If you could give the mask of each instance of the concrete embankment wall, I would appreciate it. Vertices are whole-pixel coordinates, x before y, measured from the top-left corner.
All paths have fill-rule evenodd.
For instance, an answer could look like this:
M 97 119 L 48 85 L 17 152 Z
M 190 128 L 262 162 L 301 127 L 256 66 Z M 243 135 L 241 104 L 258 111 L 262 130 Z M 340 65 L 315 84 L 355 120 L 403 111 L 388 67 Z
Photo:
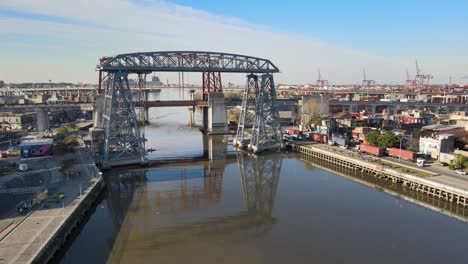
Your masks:
M 62 224 L 52 237 L 37 254 L 32 263 L 46 263 L 50 261 L 53 257 L 56 252 L 64 245 L 69 237 L 72 233 L 74 229 L 78 227 L 80 223 L 84 220 L 87 214 L 93 207 L 98 197 L 101 193 L 105 187 L 105 183 L 103 180 L 102 176 L 97 178 L 96 179 L 94 184 L 91 188 L 84 196 L 78 206 L 76 206 L 72 212 Z
M 400 184 L 405 187 L 431 196 L 464 206 L 468 206 L 468 191 L 452 186 L 450 186 L 412 175 L 400 173 L 396 171 L 375 164 L 345 156 L 341 156 L 323 149 L 311 146 L 300 146 L 298 145 L 293 147 L 296 151 L 312 157 L 336 164 L 343 167 L 353 170 L 358 170 L 369 174 L 379 178 L 392 181 L 394 183 Z

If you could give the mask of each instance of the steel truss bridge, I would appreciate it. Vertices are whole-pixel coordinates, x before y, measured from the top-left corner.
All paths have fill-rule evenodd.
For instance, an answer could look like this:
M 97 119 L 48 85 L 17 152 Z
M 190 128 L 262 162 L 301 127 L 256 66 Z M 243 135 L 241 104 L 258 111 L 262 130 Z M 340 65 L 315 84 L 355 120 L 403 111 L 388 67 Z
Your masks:
M 147 160 L 144 145 L 145 138 L 137 117 L 128 80 L 128 74 L 138 74 L 138 87 L 145 88 L 146 75 L 155 72 L 201 72 L 203 83 L 203 99 L 207 100 L 210 93 L 222 92 L 221 73 L 248 73 L 242 106 L 241 119 L 236 137 L 240 143 L 250 142 L 249 148 L 258 152 L 263 150 L 282 147 L 281 131 L 278 111 L 276 103 L 276 92 L 272 74 L 280 71 L 270 60 L 254 57 L 227 53 L 192 51 L 163 51 L 161 52 L 149 52 L 122 54 L 111 57 L 102 57 L 97 68 L 99 75 L 99 82 L 98 93 L 103 95 L 102 108 L 98 117 L 98 124 L 105 130 L 105 142 L 101 164 L 105 167 L 117 164 L 127 163 L 132 160 L 136 163 L 143 163 Z M 244 129 L 246 124 L 253 124 L 253 131 L 248 131 Z

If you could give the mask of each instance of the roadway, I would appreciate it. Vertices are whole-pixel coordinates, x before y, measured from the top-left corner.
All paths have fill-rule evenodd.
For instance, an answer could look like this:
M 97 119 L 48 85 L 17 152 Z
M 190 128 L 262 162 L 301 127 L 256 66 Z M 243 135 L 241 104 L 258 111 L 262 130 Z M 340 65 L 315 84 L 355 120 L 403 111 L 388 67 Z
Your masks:
M 329 104 L 330 106 L 334 105 L 345 106 L 357 105 L 380 106 L 405 106 L 410 107 L 408 106 L 415 107 L 413 106 L 428 107 L 443 107 L 441 106 L 457 107 L 468 108 L 468 104 L 462 103 L 446 103 L 412 102 L 400 102 L 378 101 L 331 101 L 330 99 Z
M 355 150 L 344 150 L 336 146 L 320 145 L 322 149 L 323 148 L 339 153 L 338 155 L 346 155 L 354 158 L 358 157 L 364 161 L 373 162 L 377 161 L 379 159 L 396 164 L 400 164 L 413 169 L 421 171 L 425 171 L 432 175 L 427 178 L 436 182 L 444 184 L 458 188 L 463 189 L 468 191 L 468 175 L 460 175 L 444 167 L 439 167 L 433 163 L 428 164 L 424 167 L 419 167 L 413 162 L 401 159 L 390 157 L 383 157 L 377 158 L 373 156 L 365 154 Z
M 27 110 L 32 111 L 42 110 L 53 111 L 60 111 L 75 110 L 90 111 L 94 111 L 94 102 L 72 102 L 74 103 L 60 104 L 33 104 L 11 105 L 2 105 L 0 112 L 15 112 Z M 437 103 L 411 102 L 396 102 L 374 101 L 329 101 L 329 106 L 356 106 L 360 105 L 365 106 L 401 106 L 409 108 L 420 107 L 441 107 L 446 106 L 452 108 L 457 108 L 460 110 L 468 110 L 468 104 L 460 103 L 449 103 L 451 104 Z M 204 107 L 208 107 L 208 102 L 201 100 L 159 100 L 155 101 L 134 101 L 134 107 L 187 107 L 191 106 Z M 280 106 L 298 105 L 299 99 L 289 99 L 277 99 L 277 105 Z M 242 104 L 242 98 L 231 99 L 225 99 L 226 106 L 237 106 Z

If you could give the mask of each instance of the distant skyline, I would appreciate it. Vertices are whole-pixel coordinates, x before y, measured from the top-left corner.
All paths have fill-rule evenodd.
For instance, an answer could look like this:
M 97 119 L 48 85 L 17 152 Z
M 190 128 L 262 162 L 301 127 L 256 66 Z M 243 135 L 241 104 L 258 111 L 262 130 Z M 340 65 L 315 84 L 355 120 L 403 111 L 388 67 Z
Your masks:
M 404 83 L 407 69 L 413 76 L 415 69 L 415 59 L 419 61 L 422 71 L 434 75 L 433 83 L 448 83 L 451 75 L 454 83 L 468 83 L 468 19 L 466 15 L 468 1 L 404 1 L 400 0 L 386 1 L 268 1 L 264 0 L 254 1 L 239 0 L 235 1 L 185 0 L 162 1 L 140 0 L 79 0 L 1 0 L 0 5 L 0 79 L 9 82 L 59 82 L 63 81 L 97 83 L 95 68 L 99 57 L 127 52 L 170 50 L 200 50 L 236 53 L 271 59 L 282 71 L 275 77 L 277 83 L 303 84 L 316 82 L 319 67 L 323 78 L 330 80 L 331 84 L 359 84 L 362 78 L 362 70 L 366 69 L 367 77 L 379 83 L 396 84 Z M 241 75 L 226 75 L 225 83 L 243 84 L 245 77 Z M 200 83 L 201 74 L 186 74 L 187 83 Z M 176 74 L 157 73 L 165 84 L 167 78 L 173 83 L 177 80 Z

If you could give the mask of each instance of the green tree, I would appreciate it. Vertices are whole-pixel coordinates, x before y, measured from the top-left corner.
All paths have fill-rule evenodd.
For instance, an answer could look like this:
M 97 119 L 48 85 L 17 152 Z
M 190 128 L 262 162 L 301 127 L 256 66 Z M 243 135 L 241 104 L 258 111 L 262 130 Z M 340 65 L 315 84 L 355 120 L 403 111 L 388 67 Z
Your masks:
M 372 132 L 367 133 L 365 137 L 365 138 L 368 143 L 369 144 L 373 146 L 378 146 L 379 144 L 379 139 L 381 135 L 382 134 L 378 131 L 370 131 Z
M 67 123 L 66 128 L 67 128 L 69 132 L 76 130 L 76 128 L 75 124 L 71 123 Z
M 56 129 L 56 134 L 59 135 L 63 135 L 67 133 L 68 132 L 68 128 L 64 126 L 60 127 Z
M 464 163 L 468 163 L 468 158 L 462 155 L 458 154 L 451 162 L 452 167 L 455 168 L 466 168 L 466 165 L 468 165 Z
M 229 122 L 233 122 L 238 123 L 239 121 L 240 115 L 240 111 L 236 109 L 234 109 L 227 112 L 227 121 Z
M 383 149 L 394 147 L 399 147 L 401 136 L 398 136 L 393 133 L 389 131 L 381 135 L 380 136 L 378 139 L 378 146 L 381 148 L 385 148 Z

